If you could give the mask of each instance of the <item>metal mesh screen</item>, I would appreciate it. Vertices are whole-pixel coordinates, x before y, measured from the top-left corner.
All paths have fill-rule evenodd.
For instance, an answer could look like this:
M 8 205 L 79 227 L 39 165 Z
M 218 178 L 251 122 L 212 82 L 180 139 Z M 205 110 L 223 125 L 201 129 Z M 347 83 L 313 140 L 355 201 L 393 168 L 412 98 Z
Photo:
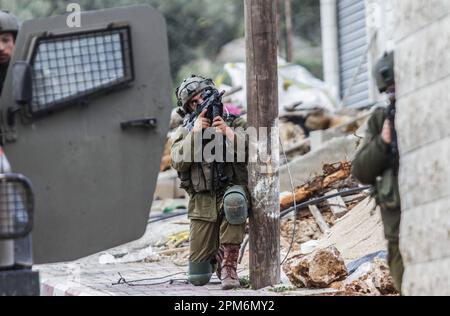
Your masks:
M 14 239 L 22 237 L 28 234 L 31 230 L 33 221 L 32 217 L 34 204 L 31 186 L 28 181 L 23 176 L 11 174 L 0 174 L 0 239 Z
M 53 110 L 57 107 L 64 105 L 101 91 L 106 91 L 133 80 L 133 74 L 130 31 L 128 27 L 122 27 L 108 30 L 88 32 L 54 37 L 40 38 L 35 48 L 34 55 L 31 62 L 33 87 L 33 96 L 30 108 L 31 114 Z

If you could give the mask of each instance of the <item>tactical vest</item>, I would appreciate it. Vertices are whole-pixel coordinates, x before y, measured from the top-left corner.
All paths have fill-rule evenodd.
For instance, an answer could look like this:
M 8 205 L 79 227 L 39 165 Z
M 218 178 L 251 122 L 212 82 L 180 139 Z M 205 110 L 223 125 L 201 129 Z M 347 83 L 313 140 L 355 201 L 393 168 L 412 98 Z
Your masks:
M 246 163 L 238 162 L 227 162 L 223 163 L 211 162 L 193 162 L 189 171 L 183 172 L 177 172 L 181 182 L 180 187 L 190 194 L 210 192 L 211 193 L 218 190 L 221 191 L 232 185 L 247 185 L 248 180 L 247 173 L 248 175 Z M 226 120 L 227 125 L 232 127 L 237 117 L 229 114 Z M 223 168 L 222 172 L 219 172 L 219 168 Z

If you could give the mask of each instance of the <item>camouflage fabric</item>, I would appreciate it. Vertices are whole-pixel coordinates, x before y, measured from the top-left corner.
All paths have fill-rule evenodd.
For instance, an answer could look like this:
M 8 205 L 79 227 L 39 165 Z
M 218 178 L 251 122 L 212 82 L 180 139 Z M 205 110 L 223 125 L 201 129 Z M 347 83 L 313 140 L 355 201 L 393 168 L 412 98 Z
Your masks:
M 384 108 L 378 108 L 373 114 L 369 120 L 367 133 L 366 133 L 363 145 L 357 153 L 353 162 L 352 172 L 353 176 L 363 183 L 373 185 L 375 198 L 377 203 L 380 207 L 385 236 L 388 241 L 388 262 L 390 269 L 390 273 L 393 278 L 397 290 L 401 291 L 401 284 L 403 273 L 403 260 L 398 246 L 399 240 L 399 231 L 401 215 L 401 208 L 399 191 L 398 186 L 398 173 L 399 157 L 390 153 L 389 146 L 382 141 L 381 134 L 386 115 Z
M 20 27 L 20 23 L 17 17 L 10 13 L 6 11 L 0 10 L 0 33 L 4 33 L 9 32 L 15 34 L 19 31 Z
M 390 275 L 392 276 L 396 290 L 401 293 L 402 283 L 402 279 L 404 271 L 403 261 L 399 247 L 399 242 L 388 241 L 388 263 L 390 271 Z
M 234 163 L 225 163 L 225 173 L 230 176 L 231 181 L 211 194 L 210 192 L 204 192 L 196 193 L 193 187 L 187 187 L 186 190 L 189 195 L 188 216 L 191 220 L 190 235 L 190 262 L 204 262 L 210 260 L 214 261 L 215 256 L 221 244 L 233 244 L 240 245 L 245 235 L 245 223 L 240 225 L 232 225 L 226 221 L 223 211 L 223 197 L 226 190 L 233 185 L 241 185 L 247 194 L 247 199 L 250 200 L 247 187 L 248 181 L 247 164 L 244 162 L 236 162 Z M 192 156 L 189 161 L 183 160 L 183 146 L 187 144 L 191 147 L 192 155 L 194 155 L 193 150 L 193 132 L 186 134 L 184 127 L 180 127 L 176 134 L 174 142 L 171 149 L 172 163 L 172 167 L 179 172 L 186 172 L 195 170 Z M 245 129 L 247 125 L 244 119 L 237 117 L 229 117 L 226 121 L 227 125 L 231 127 L 241 127 Z M 245 137 L 243 130 L 240 132 L 235 130 L 235 146 L 239 140 L 243 141 Z
M 212 194 L 209 192 L 196 193 L 193 187 L 185 188 L 190 198 L 188 208 L 188 215 L 190 219 L 197 219 L 212 222 L 216 222 L 220 211 L 219 206 L 221 205 L 223 196 L 227 188 L 233 185 L 240 185 L 247 187 L 248 183 L 247 164 L 244 162 L 237 162 L 233 163 L 225 163 L 225 174 L 230 175 L 230 182 Z M 180 127 L 174 138 L 174 142 L 171 149 L 172 167 L 179 172 L 191 172 L 197 170 L 194 162 L 194 137 L 193 133 L 186 134 L 184 127 Z M 227 124 L 231 127 L 241 127 L 245 129 L 247 125 L 244 119 L 239 117 L 227 120 Z M 183 147 L 188 143 L 191 147 L 191 157 L 183 157 Z M 245 136 L 243 132 L 235 131 L 235 145 L 242 140 Z M 206 179 L 207 183 L 210 180 Z
M 191 220 L 190 229 L 190 253 L 189 262 L 202 262 L 213 259 L 218 250 L 220 245 L 227 244 L 231 244 L 240 245 L 243 241 L 245 234 L 245 223 L 240 225 L 232 225 L 227 222 L 224 216 L 220 216 L 219 221 L 215 223 L 199 220 Z
M 211 79 L 196 75 L 191 75 L 191 77 L 185 79 L 177 89 L 175 93 L 178 100 L 178 106 L 183 107 L 188 114 L 190 111 L 187 106 L 186 106 L 190 99 L 202 91 L 206 88 L 216 88 L 214 83 Z
M 398 241 L 399 235 L 400 213 L 400 199 L 398 187 L 398 167 L 399 159 L 398 155 L 392 156 L 389 151 L 389 146 L 382 141 L 381 134 L 385 118 L 385 113 L 383 108 L 378 108 L 373 114 L 368 123 L 368 129 L 362 146 L 355 156 L 352 165 L 352 175 L 362 183 L 373 185 L 376 192 L 374 192 L 377 203 L 380 207 L 384 225 L 385 235 L 388 240 Z

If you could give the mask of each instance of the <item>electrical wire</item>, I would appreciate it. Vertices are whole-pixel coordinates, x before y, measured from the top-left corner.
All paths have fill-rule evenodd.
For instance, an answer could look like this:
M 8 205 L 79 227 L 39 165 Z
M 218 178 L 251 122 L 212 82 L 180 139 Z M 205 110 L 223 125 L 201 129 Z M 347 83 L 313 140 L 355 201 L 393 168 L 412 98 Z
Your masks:
M 150 218 L 150 221 L 149 219 L 148 224 L 153 223 L 167 219 L 180 216 L 186 215 L 189 213 L 186 211 L 181 212 L 172 214 L 159 216 L 154 218 Z
M 282 212 L 281 211 L 280 218 L 281 218 L 292 212 L 310 205 L 314 205 L 322 202 L 334 197 L 341 196 L 343 197 L 353 195 L 356 193 L 362 192 L 363 191 L 372 189 L 372 186 L 361 186 L 359 187 L 342 191 L 339 192 L 334 194 L 326 195 L 318 198 L 312 199 L 297 205 L 286 210 Z
M 145 284 L 133 284 L 136 283 L 146 281 L 156 281 L 165 279 L 179 275 L 184 274 L 185 276 L 185 272 L 180 272 L 168 275 L 167 275 L 160 277 L 141 279 L 134 280 L 128 281 L 120 274 L 122 273 L 118 273 L 120 278 L 119 279 L 116 283 L 112 283 L 112 286 L 116 286 L 118 285 L 125 284 L 129 286 L 144 286 L 159 285 L 167 283 L 171 284 L 175 281 L 186 281 L 187 283 L 187 279 L 171 279 L 161 282 Z

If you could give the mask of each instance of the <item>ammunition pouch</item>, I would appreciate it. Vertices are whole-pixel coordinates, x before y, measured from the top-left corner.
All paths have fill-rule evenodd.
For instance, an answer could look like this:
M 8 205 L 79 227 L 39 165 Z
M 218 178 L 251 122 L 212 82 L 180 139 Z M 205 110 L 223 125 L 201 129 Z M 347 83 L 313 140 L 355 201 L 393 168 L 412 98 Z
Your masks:
M 211 278 L 214 271 L 213 272 L 213 267 L 210 261 L 205 261 L 207 262 L 202 262 L 198 263 L 194 262 L 189 262 L 189 272 L 188 281 L 195 286 L 202 286 L 208 284 Z
M 226 168 L 224 163 L 222 166 L 223 172 L 220 179 L 217 173 L 217 167 L 216 163 L 208 163 L 204 162 L 202 163 L 194 163 L 191 168 L 190 173 L 190 178 L 191 186 L 192 190 L 196 193 L 212 192 L 222 188 L 226 187 L 228 181 L 230 181 L 233 177 L 233 170 L 230 168 Z
M 199 193 L 206 192 L 210 192 L 211 188 L 212 164 L 204 163 L 194 163 L 191 168 L 190 174 L 191 178 L 192 185 L 194 192 Z
M 189 170 L 188 172 L 178 172 L 178 176 L 180 180 L 180 188 L 185 190 L 188 194 L 194 193 L 193 190 L 190 174 Z
M 233 186 L 226 191 L 223 198 L 223 207 L 226 219 L 230 224 L 235 225 L 239 225 L 244 224 L 248 216 L 248 203 L 245 190 L 243 186 L 237 186 Z

